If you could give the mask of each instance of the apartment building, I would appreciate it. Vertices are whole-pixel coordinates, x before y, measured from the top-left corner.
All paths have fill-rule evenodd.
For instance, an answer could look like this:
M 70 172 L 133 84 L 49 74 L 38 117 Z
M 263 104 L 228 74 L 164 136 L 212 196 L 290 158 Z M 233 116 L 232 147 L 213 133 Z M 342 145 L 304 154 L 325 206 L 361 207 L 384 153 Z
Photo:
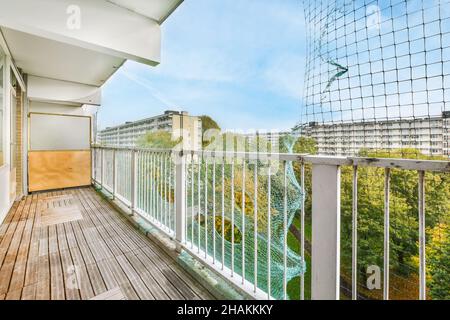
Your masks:
M 109 127 L 99 132 L 97 142 L 106 146 L 129 147 L 135 147 L 139 138 L 149 132 L 154 132 L 160 130 L 166 131 L 171 133 L 174 140 L 178 139 L 184 133 L 183 148 L 197 150 L 201 149 L 202 133 L 202 123 L 200 117 L 190 115 L 184 111 L 176 111 L 168 110 L 163 114 L 156 116 L 132 122 L 127 122 L 121 125 L 113 127 Z
M 319 154 L 327 155 L 350 156 L 356 155 L 361 149 L 384 150 L 391 150 L 403 148 L 413 148 L 419 150 L 425 155 L 442 156 L 440 155 L 450 156 L 450 111 L 445 111 L 441 116 L 424 118 L 380 121 L 344 123 L 328 123 L 320 124 L 316 122 L 311 122 L 300 127 L 300 131 L 303 135 L 314 138 L 317 142 L 318 146 Z
M 280 138 L 287 135 L 293 136 L 293 137 L 297 138 L 301 137 L 299 132 L 289 131 L 280 131 L 272 130 L 270 131 L 255 131 L 249 132 L 244 134 L 244 137 L 250 141 L 251 141 L 257 138 L 261 139 L 261 141 L 267 141 L 267 142 L 271 147 L 272 152 L 279 152 L 280 148 Z

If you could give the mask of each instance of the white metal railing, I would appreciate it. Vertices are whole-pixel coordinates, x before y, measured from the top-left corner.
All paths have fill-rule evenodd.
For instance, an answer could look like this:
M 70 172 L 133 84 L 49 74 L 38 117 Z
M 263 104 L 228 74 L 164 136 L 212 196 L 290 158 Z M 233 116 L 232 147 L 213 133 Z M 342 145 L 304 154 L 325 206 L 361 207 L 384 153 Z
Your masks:
M 259 299 L 288 298 L 288 282 L 294 275 L 299 277 L 299 299 L 305 299 L 305 288 L 310 287 L 311 299 L 340 299 L 341 267 L 341 167 L 352 167 L 352 207 L 351 298 L 358 299 L 358 173 L 361 167 L 384 168 L 384 238 L 383 299 L 389 299 L 390 249 L 390 192 L 391 170 L 417 170 L 419 228 L 417 237 L 419 250 L 419 299 L 426 299 L 425 218 L 425 172 L 450 172 L 450 162 L 446 161 L 335 157 L 288 154 L 233 152 L 193 151 L 186 152 L 132 148 L 112 148 L 94 146 L 93 151 L 93 183 L 103 188 L 139 215 L 176 240 L 189 253 L 239 288 Z M 311 283 L 306 283 L 302 268 L 306 251 L 305 226 L 305 198 L 310 193 L 311 201 L 311 232 L 309 253 L 311 257 L 311 265 L 306 265 L 311 274 Z M 288 244 L 288 229 L 292 222 L 294 208 L 299 213 L 300 235 L 298 242 L 298 251 L 293 252 Z M 306 167 L 311 173 L 311 190 L 305 189 Z M 292 179 L 294 164 L 301 176 Z

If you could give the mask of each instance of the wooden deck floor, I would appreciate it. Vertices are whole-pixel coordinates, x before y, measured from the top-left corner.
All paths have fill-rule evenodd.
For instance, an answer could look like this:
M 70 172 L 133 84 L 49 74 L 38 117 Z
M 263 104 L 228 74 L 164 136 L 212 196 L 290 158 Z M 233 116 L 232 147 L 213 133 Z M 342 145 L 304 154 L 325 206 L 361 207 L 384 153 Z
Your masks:
M 4 222 L 0 227 L 0 299 L 49 299 L 53 300 L 74 299 L 213 299 L 210 294 L 154 243 L 133 227 L 122 215 L 117 212 L 91 188 L 80 188 L 48 193 L 32 194 L 14 205 Z M 70 218 L 66 221 L 51 218 L 52 214 L 65 214 Z

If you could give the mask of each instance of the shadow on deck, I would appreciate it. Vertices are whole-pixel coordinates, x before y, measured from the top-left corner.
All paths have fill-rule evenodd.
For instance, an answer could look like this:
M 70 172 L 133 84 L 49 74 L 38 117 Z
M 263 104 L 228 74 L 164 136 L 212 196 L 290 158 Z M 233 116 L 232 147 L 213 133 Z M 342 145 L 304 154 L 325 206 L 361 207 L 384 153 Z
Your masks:
M 0 299 L 50 299 L 54 300 L 95 299 L 213 299 L 209 292 L 180 267 L 175 260 L 149 239 L 132 226 L 128 220 L 114 209 L 90 187 L 32 194 L 14 205 L 0 228 Z

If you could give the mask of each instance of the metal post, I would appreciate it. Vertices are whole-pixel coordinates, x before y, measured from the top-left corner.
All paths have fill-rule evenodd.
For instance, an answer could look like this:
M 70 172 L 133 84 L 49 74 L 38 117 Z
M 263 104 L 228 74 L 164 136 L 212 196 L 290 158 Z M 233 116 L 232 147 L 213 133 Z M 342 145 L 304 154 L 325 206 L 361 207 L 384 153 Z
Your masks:
M 419 225 L 419 276 L 420 280 L 419 291 L 419 300 L 426 300 L 426 253 L 425 249 L 426 241 L 425 225 L 426 227 L 425 218 L 425 171 L 419 171 L 418 196 Z
M 112 178 L 113 182 L 112 195 L 113 200 L 115 199 L 116 191 L 116 184 L 117 186 L 116 177 L 116 169 L 117 171 L 116 164 L 116 151 L 117 150 L 113 149 L 113 180 Z
M 339 300 L 340 276 L 340 167 L 336 165 L 320 165 L 312 166 L 312 264 L 311 268 L 312 272 L 312 287 L 311 298 L 314 300 Z
M 136 168 L 136 150 L 132 149 L 131 168 L 131 214 L 135 214 L 134 213 L 136 206 L 136 183 L 137 179 Z
M 186 175 L 185 177 L 186 169 L 186 158 L 184 154 L 180 152 L 179 156 L 175 158 L 176 162 L 175 166 L 176 174 L 175 202 L 176 210 L 175 218 L 176 224 L 175 236 L 179 244 L 185 243 L 185 235 L 186 207 Z
M 383 285 L 383 300 L 389 300 L 389 284 L 390 278 L 389 280 L 390 254 L 390 168 L 385 168 L 384 198 L 384 259 L 384 271 L 383 276 L 384 274 Z
M 100 184 L 100 188 L 103 189 L 104 173 L 103 166 L 104 150 L 102 147 L 100 150 L 100 180 L 101 178 Z
M 358 243 L 357 239 L 358 233 L 358 167 L 353 165 L 353 170 L 352 203 L 352 300 L 357 300 L 357 261 Z

